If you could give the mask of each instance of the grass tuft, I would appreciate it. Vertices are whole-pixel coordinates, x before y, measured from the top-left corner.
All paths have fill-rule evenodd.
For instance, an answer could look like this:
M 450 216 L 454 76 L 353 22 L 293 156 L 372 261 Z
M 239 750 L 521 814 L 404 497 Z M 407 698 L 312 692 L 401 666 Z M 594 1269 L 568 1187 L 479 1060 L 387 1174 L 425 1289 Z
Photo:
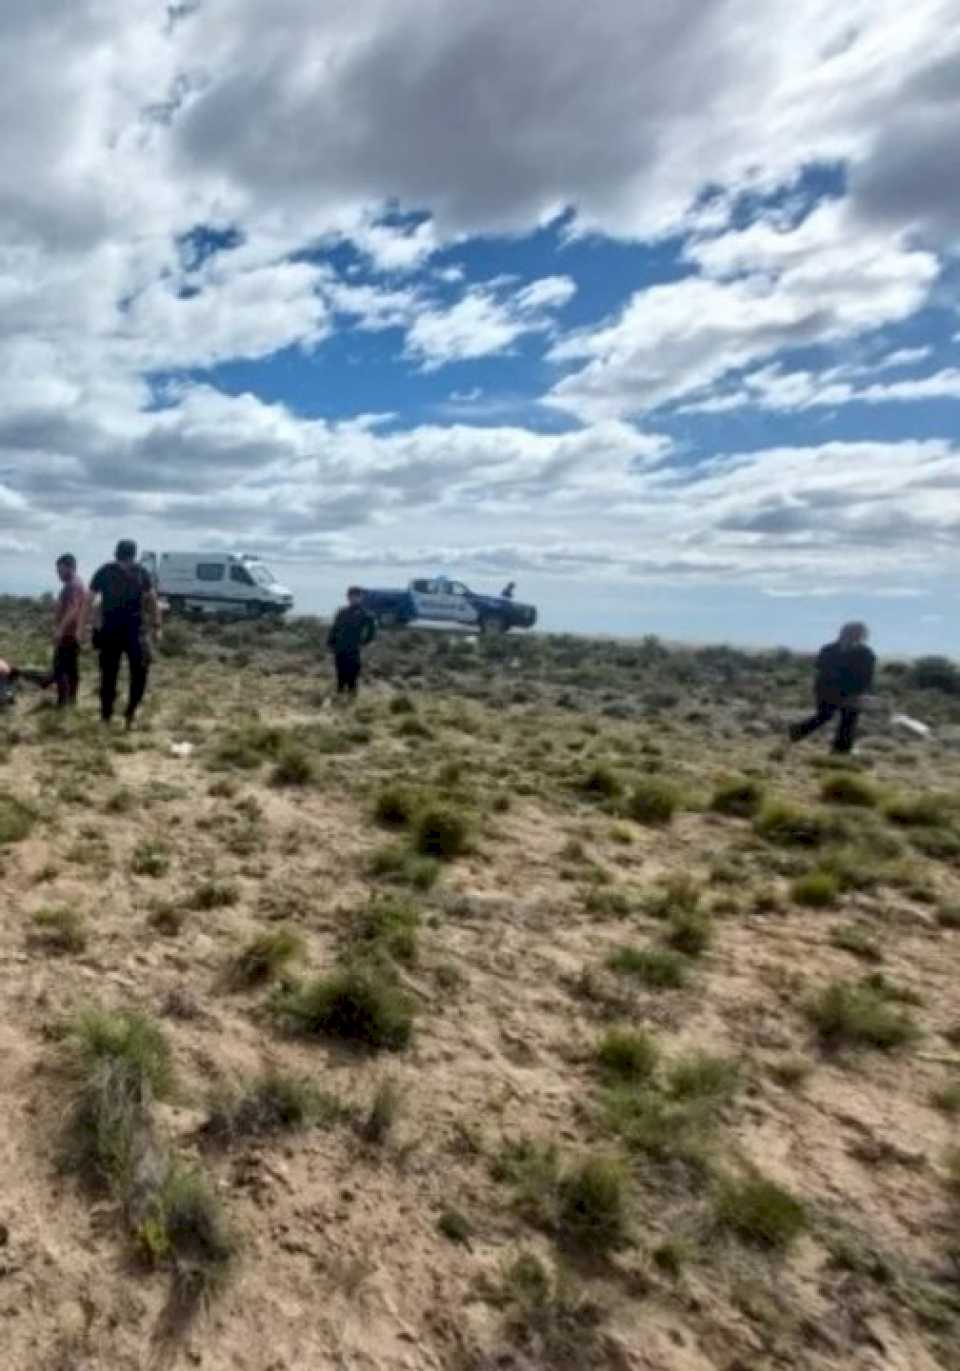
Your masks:
M 588 1158 L 559 1178 L 556 1226 L 560 1238 L 585 1251 L 603 1253 L 625 1246 L 630 1241 L 629 1208 L 629 1184 L 623 1164 L 615 1160 L 603 1158 Z
M 252 987 L 270 982 L 275 979 L 295 960 L 301 959 L 305 953 L 305 944 L 301 935 L 295 930 L 283 927 L 256 935 L 238 955 L 232 966 L 231 979 L 237 986 Z
M 375 900 L 355 918 L 352 930 L 353 939 L 360 949 L 373 953 L 383 953 L 396 960 L 408 964 L 415 962 L 417 957 L 417 933 L 421 921 L 418 909 L 406 900 L 395 897 Z
M 807 1012 L 825 1047 L 863 1046 L 889 1050 L 913 1041 L 918 1035 L 919 1029 L 908 1015 L 890 1004 L 890 996 L 870 985 L 836 981 L 831 983 L 809 1004 Z
M 37 911 L 32 917 L 33 933 L 31 941 L 45 951 L 56 954 L 78 954 L 84 951 L 87 945 L 86 925 L 83 917 L 74 910 L 67 908 L 49 908 Z
M 596 1047 L 596 1060 L 602 1071 L 609 1076 L 624 1081 L 636 1082 L 649 1079 L 655 1071 L 659 1057 L 659 1050 L 653 1038 L 646 1032 L 628 1029 L 610 1029 Z
M 401 845 L 391 845 L 377 849 L 370 858 L 369 871 L 372 876 L 381 877 L 393 884 L 405 886 L 422 891 L 430 890 L 436 883 L 441 873 L 440 863 L 434 858 L 420 856 Z
M 192 909 L 200 911 L 209 911 L 234 905 L 239 897 L 236 887 L 227 883 L 210 879 L 202 883 L 196 889 L 190 898 L 189 904 Z
M 415 823 L 414 842 L 417 852 L 424 856 L 442 860 L 451 860 L 467 850 L 470 834 L 470 824 L 468 818 L 451 804 L 438 803 L 427 806 L 419 815 Z
M 828 803 L 849 805 L 866 808 L 873 808 L 878 804 L 879 798 L 876 788 L 864 777 L 854 772 L 839 771 L 825 778 L 821 787 L 821 798 Z
M 615 950 L 608 959 L 607 965 L 613 970 L 633 976 L 645 986 L 651 989 L 669 989 L 680 988 L 686 983 L 689 972 L 689 964 L 686 958 L 677 952 L 664 948 L 651 947 L 639 948 L 624 946 Z
M 671 823 L 679 804 L 679 797 L 675 787 L 668 782 L 656 777 L 647 777 L 636 783 L 627 800 L 626 811 L 627 815 L 636 822 L 650 826 L 665 826 Z
M 37 816 L 34 810 L 7 792 L 0 792 L 0 846 L 10 845 L 23 840 L 28 836 L 36 821 Z
M 714 928 L 711 916 L 704 911 L 696 909 L 677 910 L 671 915 L 667 941 L 673 949 L 689 957 L 698 957 L 709 948 L 713 939 Z
M 287 743 L 281 749 L 270 775 L 271 784 L 276 787 L 304 787 L 312 783 L 315 778 L 315 769 L 313 761 L 304 749 L 292 743 Z
M 755 820 L 754 826 L 757 833 L 768 841 L 785 846 L 817 847 L 825 838 L 825 825 L 823 817 L 819 814 L 782 801 L 774 801 L 765 806 Z
M 903 827 L 913 827 L 934 828 L 949 824 L 956 804 L 949 795 L 929 793 L 913 796 L 905 796 L 895 797 L 884 806 L 883 813 L 889 821 Z
M 272 1004 L 280 1020 L 293 1030 L 308 1036 L 329 1036 L 364 1045 L 374 1050 L 399 1050 L 407 1046 L 413 1035 L 413 1001 L 384 969 L 368 966 L 349 966 L 277 996 Z
M 205 1305 L 223 1288 L 235 1256 L 235 1243 L 227 1228 L 220 1200 L 200 1171 L 175 1166 L 154 1201 L 139 1233 L 142 1251 L 158 1264 L 172 1263 L 178 1294 L 181 1300 Z
M 336 1097 L 322 1091 L 311 1080 L 271 1070 L 250 1083 L 239 1093 L 222 1095 L 213 1102 L 204 1130 L 205 1136 L 225 1144 L 305 1129 L 314 1125 L 330 1125 L 345 1117 L 345 1108 Z
M 731 1059 L 712 1055 L 705 1052 L 698 1052 L 680 1059 L 670 1068 L 667 1078 L 668 1091 L 672 1098 L 683 1101 L 696 1100 L 708 1100 L 716 1102 L 726 1102 L 734 1098 L 742 1086 L 742 1077 L 739 1065 Z
M 839 881 L 830 871 L 816 870 L 797 878 L 791 885 L 791 897 L 795 904 L 810 908 L 826 908 L 834 906 L 838 900 L 840 892 Z
M 622 792 L 622 784 L 615 771 L 607 765 L 597 764 L 580 777 L 577 783 L 577 789 L 586 796 L 605 798 L 614 798 Z
M 417 812 L 418 802 L 416 794 L 409 788 L 401 785 L 392 784 L 383 788 L 376 797 L 373 810 L 375 821 L 385 827 L 397 829 L 408 827 L 412 822 Z
M 758 781 L 746 778 L 737 778 L 718 786 L 711 801 L 711 808 L 714 812 L 727 816 L 745 818 L 752 818 L 759 812 L 764 799 L 764 788 Z
M 831 942 L 833 946 L 849 952 L 864 961 L 878 963 L 883 961 L 883 953 L 873 936 L 861 925 L 852 923 L 835 927 L 831 933 Z
M 741 1180 L 728 1179 L 719 1186 L 714 1198 L 714 1213 L 718 1226 L 733 1233 L 744 1242 L 768 1248 L 784 1250 L 809 1227 L 809 1220 L 804 1205 L 781 1186 L 763 1177 L 755 1176 Z
M 395 1081 L 388 1077 L 381 1081 L 378 1085 L 365 1118 L 360 1123 L 358 1131 L 364 1141 L 379 1146 L 385 1142 L 393 1129 L 400 1111 L 401 1101 L 401 1093 Z

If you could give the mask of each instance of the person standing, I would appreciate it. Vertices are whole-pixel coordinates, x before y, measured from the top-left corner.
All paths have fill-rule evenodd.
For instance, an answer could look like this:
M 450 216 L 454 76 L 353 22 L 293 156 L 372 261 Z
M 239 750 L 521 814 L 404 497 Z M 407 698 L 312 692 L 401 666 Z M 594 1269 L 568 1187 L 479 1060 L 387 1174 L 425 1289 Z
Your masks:
M 79 686 L 79 650 L 80 632 L 86 598 L 86 590 L 78 575 L 77 560 L 72 554 L 65 553 L 56 560 L 56 571 L 62 586 L 56 602 L 54 630 L 54 651 L 51 671 L 43 685 L 56 685 L 58 708 L 70 707 L 76 704 Z
M 327 641 L 328 648 L 333 652 L 338 694 L 356 695 L 362 665 L 362 649 L 376 637 L 376 624 L 374 618 L 365 608 L 363 591 L 357 587 L 350 587 L 347 592 L 347 604 L 339 609 L 331 625 Z
M 116 547 L 114 560 L 101 566 L 92 578 L 86 604 L 87 619 L 96 605 L 100 607 L 100 626 L 94 630 L 93 644 L 99 653 L 101 717 L 106 724 L 112 720 L 116 698 L 119 670 L 123 657 L 127 659 L 129 675 L 129 692 L 124 716 L 126 728 L 130 728 L 145 692 L 152 658 L 144 620 L 148 619 L 155 639 L 159 639 L 161 628 L 159 601 L 149 574 L 137 561 L 137 544 L 131 540 L 121 540 Z
M 849 754 L 853 749 L 863 695 L 872 689 L 876 662 L 875 655 L 866 644 L 869 634 L 867 626 L 860 622 L 850 622 L 842 628 L 836 640 L 822 648 L 816 659 L 815 698 L 816 709 L 813 715 L 791 726 L 789 733 L 791 742 L 799 741 L 840 715 L 832 746 L 833 753 Z

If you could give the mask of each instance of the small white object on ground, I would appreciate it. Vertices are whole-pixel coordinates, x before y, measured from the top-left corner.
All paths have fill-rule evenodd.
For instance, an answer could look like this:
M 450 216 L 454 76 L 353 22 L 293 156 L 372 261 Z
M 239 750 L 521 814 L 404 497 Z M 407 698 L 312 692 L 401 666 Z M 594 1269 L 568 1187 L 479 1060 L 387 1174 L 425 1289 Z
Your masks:
M 183 741 L 185 742 L 171 742 L 169 750 L 173 756 L 183 759 L 187 759 L 193 754 L 194 746 L 191 742 Z
M 910 716 L 898 713 L 891 716 L 890 725 L 915 736 L 929 739 L 932 735 L 932 730 L 930 726 Z

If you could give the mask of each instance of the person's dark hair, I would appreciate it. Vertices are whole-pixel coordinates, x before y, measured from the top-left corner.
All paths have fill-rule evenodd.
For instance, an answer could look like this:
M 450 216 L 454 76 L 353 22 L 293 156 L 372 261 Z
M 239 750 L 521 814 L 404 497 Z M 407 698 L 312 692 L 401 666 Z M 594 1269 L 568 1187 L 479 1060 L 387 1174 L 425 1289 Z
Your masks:
M 362 588 L 357 586 L 350 586 L 347 590 L 347 598 L 361 597 L 365 594 Z
M 127 539 L 122 539 L 117 543 L 115 551 L 115 559 L 119 562 L 132 562 L 136 560 L 137 554 L 137 545 L 135 541 Z
M 77 558 L 72 554 L 66 553 L 59 556 L 56 560 L 56 567 L 67 567 L 75 571 L 77 568 Z

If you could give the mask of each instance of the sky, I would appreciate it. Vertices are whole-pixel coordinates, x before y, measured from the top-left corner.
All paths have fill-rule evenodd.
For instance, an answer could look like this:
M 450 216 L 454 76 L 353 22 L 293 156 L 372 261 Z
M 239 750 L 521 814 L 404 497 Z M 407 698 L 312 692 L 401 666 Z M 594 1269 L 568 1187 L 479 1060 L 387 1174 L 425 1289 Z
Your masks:
M 323 0 L 33 0 L 0 10 L 0 591 L 48 589 L 55 555 L 71 549 L 89 571 L 125 535 L 152 549 L 259 552 L 309 612 L 330 610 L 350 582 L 388 586 L 443 571 L 490 592 L 512 579 L 549 629 L 812 647 L 851 617 L 868 619 L 880 651 L 960 653 L 960 176 L 960 13 L 957 0 L 671 0 Z

